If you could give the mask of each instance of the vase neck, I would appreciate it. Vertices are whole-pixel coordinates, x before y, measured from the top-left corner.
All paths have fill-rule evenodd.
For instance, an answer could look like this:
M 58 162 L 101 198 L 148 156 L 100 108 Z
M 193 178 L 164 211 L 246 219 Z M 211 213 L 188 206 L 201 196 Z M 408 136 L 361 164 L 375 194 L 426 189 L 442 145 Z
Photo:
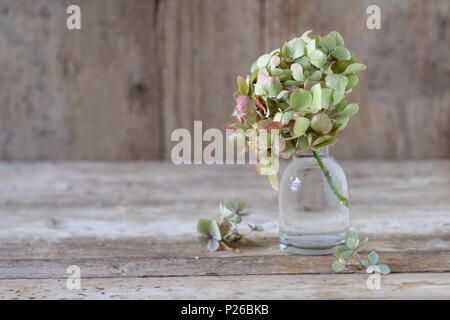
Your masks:
M 297 159 L 309 157 L 314 157 L 313 152 L 312 150 L 305 150 L 301 151 L 296 151 L 294 159 Z M 320 158 L 325 158 L 329 157 L 329 147 L 327 146 L 321 148 L 318 153 Z

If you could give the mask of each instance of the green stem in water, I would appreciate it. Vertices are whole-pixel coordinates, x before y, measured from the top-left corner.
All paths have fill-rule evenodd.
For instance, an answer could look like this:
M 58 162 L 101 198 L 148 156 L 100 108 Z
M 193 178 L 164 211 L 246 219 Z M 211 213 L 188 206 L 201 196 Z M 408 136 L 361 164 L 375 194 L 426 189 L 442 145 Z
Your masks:
M 349 203 L 348 199 L 343 196 L 338 189 L 335 184 L 328 170 L 325 166 L 317 151 L 313 151 L 314 156 L 316 159 L 330 187 L 335 195 L 341 202 L 344 205 L 348 208 L 349 207 Z

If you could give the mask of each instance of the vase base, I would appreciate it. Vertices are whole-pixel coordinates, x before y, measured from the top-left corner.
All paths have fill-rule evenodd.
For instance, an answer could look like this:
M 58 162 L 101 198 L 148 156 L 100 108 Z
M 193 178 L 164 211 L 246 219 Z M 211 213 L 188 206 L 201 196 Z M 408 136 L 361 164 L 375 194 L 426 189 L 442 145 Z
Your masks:
M 344 234 L 338 235 L 318 235 L 310 236 L 312 235 L 302 236 L 280 236 L 280 249 L 285 252 L 290 254 L 305 255 L 326 255 L 333 254 L 336 247 L 337 246 L 344 243 Z

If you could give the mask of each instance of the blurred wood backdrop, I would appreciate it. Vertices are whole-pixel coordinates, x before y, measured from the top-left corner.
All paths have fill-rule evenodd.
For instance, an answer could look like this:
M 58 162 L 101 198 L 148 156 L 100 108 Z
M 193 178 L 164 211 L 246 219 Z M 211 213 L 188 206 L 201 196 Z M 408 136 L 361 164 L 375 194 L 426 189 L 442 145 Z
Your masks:
M 449 107 L 450 103 L 449 18 L 449 1 L 400 0 L 396 1 L 320 0 L 91 0 L 0 0 L 0 158 L 8 160 L 67 159 L 101 159 L 105 160 L 162 159 L 170 155 L 172 130 L 179 127 L 192 128 L 194 120 L 203 120 L 203 128 L 222 128 L 234 106 L 235 77 L 239 74 L 246 74 L 251 64 L 260 54 L 280 46 L 284 41 L 309 29 L 323 35 L 333 29 L 341 32 L 347 44 L 368 67 L 350 98 L 361 106 L 360 111 L 342 134 L 332 153 L 340 158 L 394 158 L 401 159 L 444 158 L 450 156 Z M 76 3 L 81 7 L 82 31 L 66 30 L 66 7 Z M 381 9 L 382 30 L 368 30 L 366 26 L 368 4 L 378 4 Z

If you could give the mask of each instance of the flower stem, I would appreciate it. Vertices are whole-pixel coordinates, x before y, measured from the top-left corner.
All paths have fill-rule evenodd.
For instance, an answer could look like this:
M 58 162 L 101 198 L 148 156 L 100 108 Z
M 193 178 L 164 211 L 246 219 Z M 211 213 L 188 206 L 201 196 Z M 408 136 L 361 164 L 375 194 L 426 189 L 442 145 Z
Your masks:
M 349 203 L 348 199 L 343 196 L 338 189 L 335 184 L 328 170 L 325 166 L 317 151 L 313 151 L 314 156 L 316 159 L 330 187 L 335 195 L 340 201 L 344 206 L 349 207 Z

